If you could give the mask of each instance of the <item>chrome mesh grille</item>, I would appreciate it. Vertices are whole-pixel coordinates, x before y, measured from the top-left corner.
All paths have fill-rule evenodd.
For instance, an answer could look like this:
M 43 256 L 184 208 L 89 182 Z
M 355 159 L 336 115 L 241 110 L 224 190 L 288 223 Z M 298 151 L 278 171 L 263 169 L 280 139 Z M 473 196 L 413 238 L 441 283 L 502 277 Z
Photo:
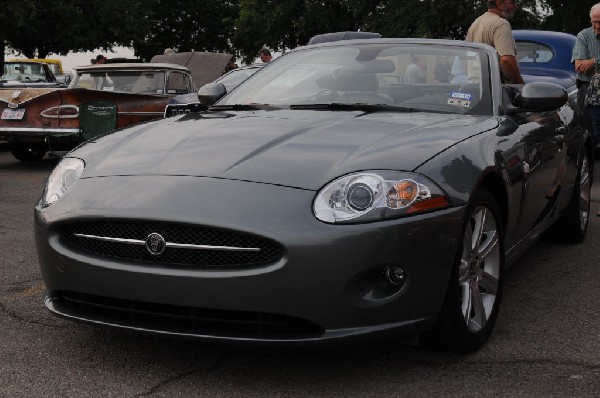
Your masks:
M 61 235 L 64 241 L 71 247 L 98 255 L 128 260 L 167 264 L 214 267 L 228 266 L 232 267 L 241 266 L 246 267 L 266 264 L 278 261 L 283 256 L 283 248 L 277 243 L 267 239 L 243 233 L 191 225 L 154 222 L 116 221 L 91 221 L 66 225 L 62 227 Z M 256 248 L 261 249 L 257 251 L 201 250 L 182 248 L 174 248 L 168 247 L 161 255 L 152 255 L 147 249 L 145 245 L 137 245 L 120 242 L 114 242 L 82 237 L 76 235 L 88 235 L 100 237 L 145 241 L 150 233 L 158 233 L 168 242 L 180 244 L 217 246 L 221 247 Z

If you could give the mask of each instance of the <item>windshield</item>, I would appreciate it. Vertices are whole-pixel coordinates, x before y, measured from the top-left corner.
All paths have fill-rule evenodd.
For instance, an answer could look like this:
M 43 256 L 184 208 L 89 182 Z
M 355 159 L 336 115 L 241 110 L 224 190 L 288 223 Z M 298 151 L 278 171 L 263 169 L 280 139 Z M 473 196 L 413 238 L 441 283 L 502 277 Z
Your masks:
M 165 71 L 122 71 L 114 70 L 112 71 L 97 71 L 81 73 L 77 75 L 71 84 L 71 88 L 83 88 L 107 91 L 113 91 L 134 93 L 155 94 L 165 94 Z
M 60 71 L 58 64 L 50 63 L 47 64 L 49 68 L 52 72 L 52 73 L 56 75 L 60 75 L 61 74 Z
M 54 77 L 45 70 L 43 64 L 35 63 L 8 62 L 4 64 L 4 69 L 1 78 L 2 80 L 28 82 L 53 82 L 55 81 Z
M 255 74 L 252 79 L 247 80 L 215 105 L 224 106 L 259 104 L 277 107 L 307 108 L 310 104 L 353 104 L 384 105 L 388 110 L 393 106 L 405 109 L 454 113 L 491 114 L 489 70 L 486 52 L 458 46 L 421 44 L 347 44 L 343 45 L 301 49 L 285 54 Z

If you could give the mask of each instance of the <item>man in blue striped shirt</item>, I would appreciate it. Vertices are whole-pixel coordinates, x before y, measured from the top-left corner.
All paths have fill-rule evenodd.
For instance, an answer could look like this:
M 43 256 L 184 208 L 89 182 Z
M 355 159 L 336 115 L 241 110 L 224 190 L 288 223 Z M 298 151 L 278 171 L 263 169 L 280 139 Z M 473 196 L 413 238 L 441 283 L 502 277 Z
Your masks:
M 600 57 L 600 2 L 591 7 L 590 14 L 591 26 L 580 31 L 577 36 L 577 40 L 572 53 L 572 61 L 575 65 L 575 69 L 577 73 L 578 99 L 578 104 L 583 110 L 585 95 L 591 78 L 595 72 L 595 60 Z M 588 106 L 587 108 L 591 117 L 597 146 L 600 143 L 600 106 Z

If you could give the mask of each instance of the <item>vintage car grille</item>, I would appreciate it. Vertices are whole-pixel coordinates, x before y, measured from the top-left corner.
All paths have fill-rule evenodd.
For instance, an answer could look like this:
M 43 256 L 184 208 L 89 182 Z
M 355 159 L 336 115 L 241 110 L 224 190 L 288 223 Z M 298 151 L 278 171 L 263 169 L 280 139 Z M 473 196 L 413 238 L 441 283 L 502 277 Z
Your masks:
M 315 323 L 299 318 L 283 315 L 267 313 L 211 309 L 151 303 L 111 298 L 68 291 L 58 291 L 52 298 L 54 307 L 59 313 L 84 320 L 156 332 L 204 336 L 282 340 L 315 338 L 323 335 L 324 329 Z
M 177 265 L 217 267 L 228 266 L 256 266 L 276 262 L 283 256 L 283 248 L 278 244 L 270 240 L 247 234 L 198 226 L 177 224 L 117 221 L 93 221 L 66 225 L 62 228 L 62 237 L 71 247 L 98 255 L 128 260 Z M 148 247 L 147 241 L 150 234 L 160 234 L 166 244 L 163 252 L 152 254 Z

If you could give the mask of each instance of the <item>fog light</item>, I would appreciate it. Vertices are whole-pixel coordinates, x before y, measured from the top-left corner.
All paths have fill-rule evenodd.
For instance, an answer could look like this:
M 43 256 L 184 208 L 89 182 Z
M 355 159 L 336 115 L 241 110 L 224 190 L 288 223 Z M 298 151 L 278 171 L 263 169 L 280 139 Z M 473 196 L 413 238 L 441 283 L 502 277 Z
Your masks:
M 406 275 L 404 271 L 401 267 L 395 266 L 389 266 L 385 268 L 384 273 L 387 282 L 392 285 L 401 287 L 405 284 L 406 280 Z

